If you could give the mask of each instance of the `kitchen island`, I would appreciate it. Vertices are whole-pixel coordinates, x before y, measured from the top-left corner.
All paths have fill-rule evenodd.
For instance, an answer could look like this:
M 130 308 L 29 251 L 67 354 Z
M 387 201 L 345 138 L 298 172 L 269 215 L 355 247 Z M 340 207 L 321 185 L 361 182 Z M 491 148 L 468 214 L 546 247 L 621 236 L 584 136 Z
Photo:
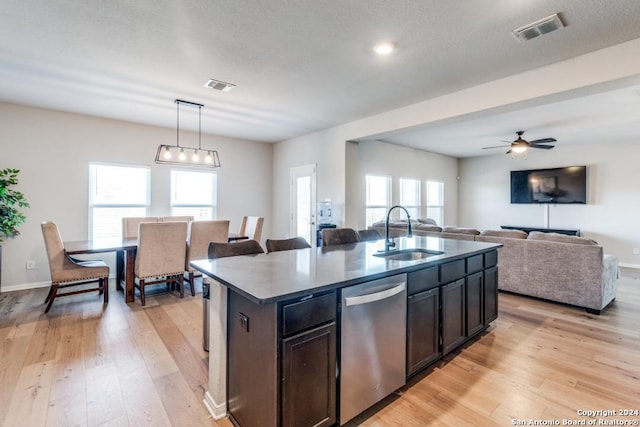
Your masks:
M 428 250 L 423 256 L 402 260 L 376 256 L 384 247 L 384 241 L 369 242 L 191 262 L 194 267 L 211 278 L 209 388 L 204 401 L 215 418 L 228 415 L 239 426 L 328 425 L 341 424 L 404 384 L 405 380 L 487 328 L 497 316 L 497 244 L 422 237 L 396 239 L 398 251 Z M 402 381 L 378 378 L 378 366 L 374 364 L 367 375 L 351 372 L 370 363 L 380 363 Z M 371 294 L 346 298 L 352 289 L 371 283 Z M 365 319 L 358 305 L 364 297 L 371 313 Z M 390 347 L 402 356 L 383 362 Z M 392 312 L 390 300 L 371 299 L 373 294 L 394 297 Z M 394 323 L 394 330 L 378 338 L 378 332 Z M 391 346 L 387 340 L 399 336 L 402 340 Z M 366 344 L 349 345 L 357 338 Z M 354 305 L 354 314 L 348 314 L 348 305 Z M 360 402 L 353 402 L 361 396 L 370 396 Z

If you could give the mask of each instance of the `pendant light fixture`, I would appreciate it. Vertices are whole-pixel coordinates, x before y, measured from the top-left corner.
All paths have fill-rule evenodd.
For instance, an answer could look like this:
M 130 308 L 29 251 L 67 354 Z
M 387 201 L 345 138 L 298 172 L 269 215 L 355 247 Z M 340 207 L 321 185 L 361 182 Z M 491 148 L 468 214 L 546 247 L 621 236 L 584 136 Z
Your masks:
M 177 99 L 175 101 L 177 106 L 176 145 L 167 145 L 161 144 L 158 148 L 155 160 L 156 164 L 167 164 L 188 166 L 193 167 L 216 168 L 221 166 L 218 154 L 216 150 L 202 149 L 201 144 L 201 110 L 205 105 Z M 199 127 L 198 132 L 198 148 L 193 148 L 181 146 L 179 142 L 180 122 L 180 104 L 198 108 Z

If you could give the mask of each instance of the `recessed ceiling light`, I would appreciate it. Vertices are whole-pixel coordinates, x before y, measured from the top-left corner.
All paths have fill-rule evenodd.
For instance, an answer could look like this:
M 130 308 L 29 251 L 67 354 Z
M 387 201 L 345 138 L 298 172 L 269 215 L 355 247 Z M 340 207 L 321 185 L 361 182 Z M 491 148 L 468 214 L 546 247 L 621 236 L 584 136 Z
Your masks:
M 373 47 L 374 52 L 382 56 L 388 55 L 395 51 L 395 45 L 391 42 L 380 42 Z
M 213 79 L 209 79 L 205 84 L 204 87 L 219 90 L 224 92 L 228 92 L 232 90 L 232 89 L 236 87 L 236 85 L 229 83 L 228 83 Z

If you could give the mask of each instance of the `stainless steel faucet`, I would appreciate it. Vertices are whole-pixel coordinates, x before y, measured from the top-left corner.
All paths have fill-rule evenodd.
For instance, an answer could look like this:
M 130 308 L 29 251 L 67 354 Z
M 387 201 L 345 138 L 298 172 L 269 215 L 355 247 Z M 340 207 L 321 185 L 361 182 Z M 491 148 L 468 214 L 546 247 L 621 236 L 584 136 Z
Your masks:
M 385 228 L 385 252 L 388 252 L 392 248 L 396 246 L 396 243 L 390 239 L 389 234 L 389 223 L 391 212 L 396 208 L 400 208 L 404 210 L 406 214 L 408 223 L 408 232 L 407 237 L 413 237 L 412 234 L 411 218 L 407 209 L 400 205 L 395 205 L 390 208 L 388 212 L 386 217 Z

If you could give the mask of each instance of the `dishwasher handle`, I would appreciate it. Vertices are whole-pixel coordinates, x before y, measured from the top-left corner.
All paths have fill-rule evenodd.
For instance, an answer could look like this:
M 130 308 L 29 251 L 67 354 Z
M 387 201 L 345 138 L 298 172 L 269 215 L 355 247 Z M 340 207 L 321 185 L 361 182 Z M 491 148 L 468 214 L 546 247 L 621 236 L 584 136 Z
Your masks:
M 405 290 L 406 286 L 405 282 L 403 282 L 398 285 L 394 287 L 375 293 L 356 296 L 350 297 L 345 297 L 345 306 L 352 306 L 365 304 L 389 298 L 402 292 Z

